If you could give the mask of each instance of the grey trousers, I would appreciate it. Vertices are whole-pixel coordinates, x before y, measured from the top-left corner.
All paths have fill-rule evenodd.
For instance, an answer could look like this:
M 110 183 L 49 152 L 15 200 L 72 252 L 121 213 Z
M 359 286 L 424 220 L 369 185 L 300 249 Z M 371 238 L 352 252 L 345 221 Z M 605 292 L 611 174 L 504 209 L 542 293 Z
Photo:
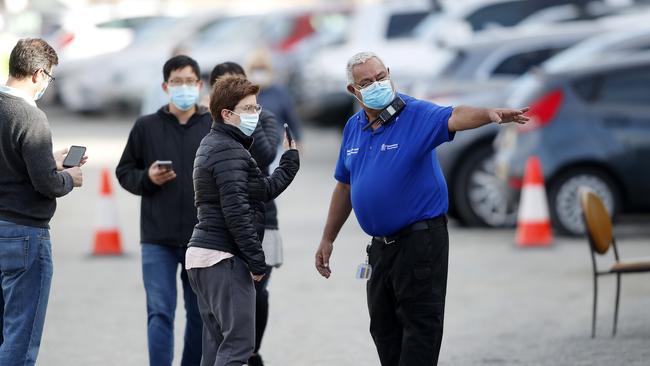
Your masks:
M 253 280 L 246 264 L 240 258 L 234 257 L 222 261 L 215 265 L 205 268 L 195 268 L 188 270 L 188 276 L 192 287 L 197 296 L 199 310 L 203 321 L 202 355 L 201 366 L 240 366 L 246 364 L 254 349 L 255 343 L 255 290 Z

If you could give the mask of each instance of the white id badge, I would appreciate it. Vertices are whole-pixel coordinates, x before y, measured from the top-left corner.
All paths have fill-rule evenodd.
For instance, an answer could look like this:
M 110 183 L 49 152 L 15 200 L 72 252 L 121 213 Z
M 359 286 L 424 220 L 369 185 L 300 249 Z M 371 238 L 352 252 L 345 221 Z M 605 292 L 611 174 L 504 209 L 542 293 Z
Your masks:
M 366 252 L 367 254 L 365 262 L 359 265 L 357 269 L 356 276 L 354 276 L 358 279 L 364 279 L 368 280 L 371 276 L 372 272 L 372 267 L 369 263 L 369 257 L 370 249 L 372 245 L 372 239 L 368 244 L 366 248 Z
M 359 279 L 366 279 L 366 280 L 370 278 L 372 273 L 372 266 L 368 263 L 368 259 L 366 259 L 366 262 L 359 265 L 356 274 L 356 278 Z

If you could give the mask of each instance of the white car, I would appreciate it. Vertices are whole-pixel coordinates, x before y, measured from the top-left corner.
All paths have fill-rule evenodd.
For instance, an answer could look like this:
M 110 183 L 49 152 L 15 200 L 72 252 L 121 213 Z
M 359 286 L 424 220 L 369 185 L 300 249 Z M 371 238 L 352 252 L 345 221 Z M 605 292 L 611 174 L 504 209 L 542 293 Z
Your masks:
M 347 78 L 345 69 L 348 59 L 359 51 L 372 51 L 378 54 L 390 69 L 392 79 L 402 91 L 421 76 L 434 74 L 452 54 L 442 52 L 432 43 L 413 37 L 413 32 L 417 25 L 431 13 L 431 7 L 425 4 L 418 6 L 407 6 L 388 3 L 389 4 L 360 6 L 352 13 L 349 23 L 347 37 L 343 43 L 321 49 L 305 61 L 299 71 L 299 96 L 298 105 L 303 118 L 325 124 L 341 126 L 352 113 L 355 100 L 346 92 Z
M 176 47 L 182 46 L 182 42 L 202 28 L 219 21 L 223 18 L 223 14 L 213 12 L 186 18 L 160 20 L 151 24 L 127 47 L 119 51 L 80 60 L 60 64 L 57 71 L 57 85 L 63 105 L 69 110 L 83 112 L 101 111 L 116 107 L 138 108 L 144 96 L 151 87 L 162 84 L 162 68 L 165 61 L 171 57 Z
M 57 21 L 58 25 L 54 26 L 55 30 L 45 36 L 56 50 L 62 63 L 85 58 L 93 57 L 121 50 L 130 45 L 137 36 L 137 32 L 149 22 L 165 16 L 156 8 L 144 6 L 106 5 L 97 5 L 89 7 L 74 8 L 63 13 L 62 17 Z

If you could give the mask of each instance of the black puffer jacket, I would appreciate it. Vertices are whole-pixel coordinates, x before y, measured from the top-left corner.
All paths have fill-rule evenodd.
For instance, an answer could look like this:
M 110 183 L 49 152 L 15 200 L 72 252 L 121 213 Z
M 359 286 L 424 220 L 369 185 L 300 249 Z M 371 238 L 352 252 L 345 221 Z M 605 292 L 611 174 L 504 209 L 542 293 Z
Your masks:
M 260 116 L 259 123 L 253 134 L 254 142 L 249 151 L 257 163 L 264 176 L 270 176 L 269 165 L 275 160 L 281 140 L 282 133 L 275 115 L 271 112 L 262 109 Z M 265 216 L 266 229 L 278 229 L 277 210 L 276 203 L 272 200 L 266 203 L 266 218 Z
M 279 167 L 268 177 L 264 177 L 249 151 L 254 139 L 243 134 L 237 127 L 221 123 L 213 123 L 210 133 L 202 140 L 195 159 L 193 176 L 195 195 L 195 203 L 198 210 L 198 223 L 195 227 L 189 245 L 229 252 L 245 260 L 251 272 L 256 275 L 265 274 L 266 266 L 261 244 L 264 232 L 264 203 L 276 197 L 289 186 L 299 168 L 299 156 L 297 150 L 289 150 L 283 154 Z

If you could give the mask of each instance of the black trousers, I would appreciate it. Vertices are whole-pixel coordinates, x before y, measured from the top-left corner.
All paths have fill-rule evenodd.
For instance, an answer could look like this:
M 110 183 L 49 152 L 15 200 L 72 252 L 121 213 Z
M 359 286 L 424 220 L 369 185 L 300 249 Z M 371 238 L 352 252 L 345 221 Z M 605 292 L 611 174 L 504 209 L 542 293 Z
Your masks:
M 446 219 L 442 218 L 425 230 L 413 232 L 391 244 L 386 244 L 382 241 L 374 240 L 369 251 L 369 262 L 372 266 L 373 272 L 367 284 L 367 295 L 370 318 L 370 332 L 375 343 L 382 366 L 426 366 L 437 365 L 442 339 L 448 267 L 448 257 L 449 243 Z
M 269 294 L 267 288 L 273 267 L 267 265 L 265 275 L 260 282 L 255 282 L 256 298 L 255 297 L 256 306 L 256 311 L 255 318 L 256 316 L 255 329 L 255 347 L 253 353 L 257 353 L 260 349 L 263 336 L 268 322 L 269 312 Z

